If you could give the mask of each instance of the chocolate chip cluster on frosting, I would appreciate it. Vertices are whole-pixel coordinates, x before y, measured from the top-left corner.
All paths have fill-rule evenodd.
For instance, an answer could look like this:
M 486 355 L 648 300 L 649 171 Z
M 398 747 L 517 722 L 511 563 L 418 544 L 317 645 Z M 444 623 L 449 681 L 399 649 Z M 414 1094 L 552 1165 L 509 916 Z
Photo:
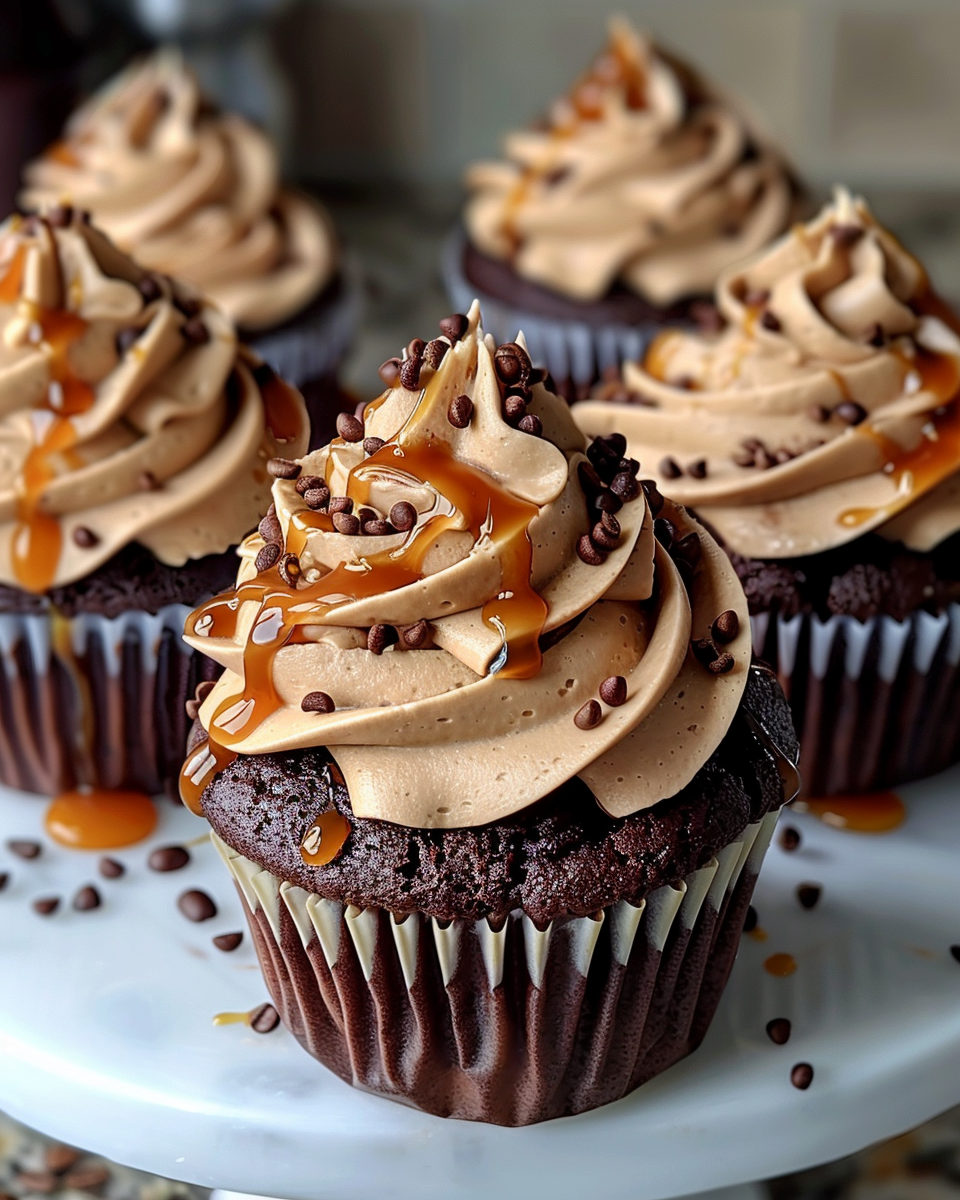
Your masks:
M 339 437 L 301 460 L 274 462 L 274 502 L 255 535 L 244 544 L 237 588 L 198 609 L 187 622 L 186 640 L 225 666 L 224 674 L 198 710 L 209 739 L 192 753 L 181 780 L 185 799 L 194 806 L 216 770 L 238 754 L 263 754 L 311 746 L 327 746 L 347 781 L 354 813 L 417 827 L 479 825 L 526 807 L 578 773 L 610 814 L 626 815 L 673 795 L 688 783 L 723 738 L 740 702 L 750 658 L 745 598 L 727 559 L 700 526 L 638 475 L 639 463 L 624 456 L 625 440 L 615 435 L 587 443 L 543 374 L 532 367 L 522 340 L 497 347 L 483 332 L 477 307 L 443 322 L 440 338 L 415 341 L 381 369 L 391 386 L 356 417 L 342 417 Z
M 574 407 L 577 424 L 594 436 L 614 427 L 625 431 L 631 452 L 656 467 L 657 481 L 711 524 L 734 552 L 754 558 L 783 558 L 821 552 L 871 532 L 926 552 L 960 529 L 960 320 L 934 293 L 923 268 L 873 217 L 864 203 L 841 190 L 820 215 L 727 275 L 717 288 L 717 302 L 727 328 L 714 335 L 669 331 L 654 341 L 642 364 L 626 364 L 622 383 L 602 388 L 598 397 Z
M 302 398 L 238 344 L 232 324 L 217 308 L 165 277 L 142 270 L 75 211 L 57 207 L 44 216 L 12 217 L 0 227 L 0 582 L 37 593 L 84 578 L 128 544 L 138 541 L 163 562 L 175 566 L 236 545 L 254 525 L 270 494 L 266 462 L 281 452 L 300 454 L 307 445 L 307 422 Z
M 190 282 L 207 294 L 243 329 L 255 331 L 278 325 L 305 307 L 336 274 L 338 255 L 335 237 L 325 213 L 306 196 L 280 187 L 276 153 L 267 136 L 239 115 L 216 111 L 205 99 L 179 51 L 169 46 L 130 66 L 73 115 L 62 138 L 26 168 L 22 203 L 29 209 L 66 202 L 90 211 L 101 228 L 122 248 L 147 267 Z
M 554 103 L 544 126 L 508 135 L 505 162 L 475 164 L 466 176 L 471 195 L 464 217 L 470 239 L 481 252 L 509 262 L 520 276 L 577 300 L 594 301 L 606 296 L 615 284 L 623 285 L 659 307 L 711 291 L 719 274 L 787 228 L 795 206 L 795 189 L 783 160 L 753 134 L 744 117 L 687 68 L 671 59 L 621 19 L 611 22 L 609 46 L 571 93 Z

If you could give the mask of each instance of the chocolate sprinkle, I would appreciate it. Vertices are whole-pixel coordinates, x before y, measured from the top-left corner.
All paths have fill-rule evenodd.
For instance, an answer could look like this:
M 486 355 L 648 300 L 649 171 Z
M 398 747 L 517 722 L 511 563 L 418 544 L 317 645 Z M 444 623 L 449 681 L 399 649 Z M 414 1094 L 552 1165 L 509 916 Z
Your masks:
M 771 1041 L 777 1045 L 785 1045 L 791 1036 L 791 1022 L 785 1018 L 775 1018 L 768 1022 L 766 1026 L 766 1032 Z
M 809 1088 L 813 1080 L 814 1074 L 813 1067 L 808 1063 L 798 1063 L 792 1068 L 790 1077 L 792 1085 L 799 1090 L 805 1090 Z
M 154 849 L 148 857 L 147 864 L 151 870 L 161 873 L 167 873 L 182 869 L 190 862 L 190 853 L 185 847 L 178 845 L 170 845 Z
M 76 911 L 91 911 L 101 906 L 101 898 L 99 893 L 95 887 L 91 885 L 86 885 L 78 890 L 73 899 L 72 906 Z
M 336 419 L 336 427 L 338 435 L 346 442 L 354 443 L 364 440 L 364 427 L 362 422 L 355 416 L 349 413 L 341 412 Z
M 617 675 L 609 677 L 603 680 L 599 687 L 599 694 L 602 700 L 611 707 L 621 707 L 627 700 L 627 683 L 625 677 Z
M 335 711 L 335 704 L 331 697 L 326 693 L 321 691 L 315 691 L 307 694 L 301 699 L 301 709 L 305 712 L 317 712 L 326 714 Z
M 218 949 L 224 952 L 231 952 L 237 949 L 241 944 L 243 940 L 243 932 L 231 932 L 213 937 L 212 941 L 214 946 Z
M 265 1003 L 250 1012 L 249 1017 L 250 1027 L 259 1034 L 266 1034 L 276 1029 L 280 1023 L 279 1015 L 273 1004 Z
M 465 428 L 470 422 L 473 412 L 473 402 L 467 395 L 461 394 L 451 400 L 448 407 L 447 418 L 450 424 L 456 428 Z
M 218 911 L 214 902 L 206 892 L 198 889 L 190 889 L 181 894 L 177 901 L 177 905 L 182 914 L 188 919 L 193 922 L 199 923 L 215 917 Z
M 805 883 L 798 886 L 796 892 L 798 901 L 803 908 L 809 910 L 814 908 L 818 903 L 822 894 L 822 886 L 811 883 Z
M 800 847 L 802 839 L 800 833 L 795 827 L 789 826 L 784 826 L 781 830 L 779 836 L 779 843 L 782 849 L 787 852 L 794 852 Z
M 588 730 L 596 727 L 602 719 L 603 713 L 600 705 L 595 699 L 590 699 L 578 710 L 574 717 L 574 723 L 580 730 Z

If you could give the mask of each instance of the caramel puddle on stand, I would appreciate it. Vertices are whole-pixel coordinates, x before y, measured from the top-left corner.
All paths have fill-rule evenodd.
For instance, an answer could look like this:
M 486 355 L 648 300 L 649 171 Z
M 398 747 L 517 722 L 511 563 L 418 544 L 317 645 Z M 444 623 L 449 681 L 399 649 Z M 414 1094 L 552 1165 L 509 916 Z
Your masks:
M 777 953 L 767 958 L 764 962 L 764 969 L 773 976 L 784 978 L 791 975 L 797 970 L 797 963 L 793 956 L 785 953 Z
M 65 847 L 82 850 L 102 850 L 122 848 L 136 843 L 151 835 L 157 823 L 157 811 L 150 796 L 135 791 L 85 790 L 77 789 L 63 793 L 53 799 L 45 816 L 45 827 L 52 839 Z
M 855 795 L 810 799 L 793 805 L 797 810 L 809 812 L 832 827 L 858 833 L 879 834 L 889 832 L 901 826 L 906 818 L 906 808 L 901 798 L 892 791 L 884 791 Z

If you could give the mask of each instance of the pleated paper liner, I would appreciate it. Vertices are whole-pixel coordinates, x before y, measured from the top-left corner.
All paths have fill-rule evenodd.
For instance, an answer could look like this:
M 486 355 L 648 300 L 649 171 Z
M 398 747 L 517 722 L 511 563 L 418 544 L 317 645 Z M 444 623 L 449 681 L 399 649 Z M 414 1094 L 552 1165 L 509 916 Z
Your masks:
M 238 885 L 270 993 L 283 1021 L 305 1049 L 348 1083 L 437 1115 L 516 1126 L 585 1111 L 622 1097 L 699 1046 L 707 1030 L 732 967 L 751 894 L 778 817 L 776 810 L 753 825 L 677 886 L 660 887 L 637 906 L 622 902 L 585 918 L 560 918 L 541 930 L 520 910 L 495 929 L 486 920 L 441 922 L 415 913 L 399 919 L 383 909 L 347 907 L 286 883 L 211 836 Z
M 801 745 L 800 767 L 804 794 L 814 796 L 885 789 L 939 772 L 960 759 L 960 605 L 954 604 L 938 616 L 919 611 L 903 622 L 884 616 L 862 622 L 850 616 L 833 616 L 825 621 L 805 613 L 788 618 L 764 613 L 751 618 L 755 652 L 774 667 L 790 704 Z
M 128 788 L 154 794 L 165 790 L 174 798 L 185 749 L 188 724 L 184 706 L 200 680 L 217 674 L 216 666 L 184 645 L 181 634 L 189 607 L 170 604 L 155 615 L 135 610 L 114 618 L 85 614 L 69 619 L 53 614 L 0 614 L 0 652 L 4 661 L 0 679 L 0 780 L 8 786 L 49 795 L 84 783 L 100 788 Z

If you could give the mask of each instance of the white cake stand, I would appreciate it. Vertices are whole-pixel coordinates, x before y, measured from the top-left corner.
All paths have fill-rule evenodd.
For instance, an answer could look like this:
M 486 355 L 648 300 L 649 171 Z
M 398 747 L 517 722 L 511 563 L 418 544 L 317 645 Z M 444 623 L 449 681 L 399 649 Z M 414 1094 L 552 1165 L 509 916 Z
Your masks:
M 808 817 L 789 816 L 804 838 L 796 853 L 772 847 L 755 900 L 767 941 L 747 937 L 713 1028 L 700 1051 L 624 1100 L 594 1113 L 515 1130 L 438 1119 L 351 1089 L 308 1057 L 282 1028 L 264 1037 L 241 1025 L 213 1026 L 215 1013 L 248 1010 L 267 998 L 248 939 L 231 955 L 214 949 L 212 935 L 243 928 L 240 907 L 214 850 L 201 839 L 187 868 L 164 876 L 145 869 L 150 846 L 203 838 L 204 824 L 180 809 L 164 806 L 160 830 L 150 843 L 118 854 L 130 869 L 115 882 L 98 878 L 95 856 L 46 847 L 38 860 L 25 863 L 6 851 L 8 837 L 40 837 L 43 802 L 14 793 L 0 794 L 0 869 L 12 872 L 0 899 L 0 1106 L 21 1121 L 120 1162 L 184 1181 L 299 1200 L 512 1200 L 516 1198 L 656 1200 L 781 1174 L 828 1160 L 905 1130 L 960 1101 L 960 966 L 948 951 L 960 938 L 960 771 L 903 790 L 909 820 L 895 833 L 871 837 L 836 831 Z M 221 907 L 217 919 L 191 925 L 175 907 L 181 890 L 205 888 Z M 105 901 L 98 911 L 75 912 L 68 900 L 86 882 L 96 883 Z M 775 951 L 793 954 L 798 968 L 790 978 L 773 977 L 762 964 Z M 769 1018 L 790 1018 L 794 1032 L 787 1046 L 774 1046 L 763 1031 Z M 794 897 L 798 883 L 822 883 L 822 902 L 807 912 Z M 29 902 L 52 892 L 67 900 L 55 916 L 39 917 Z M 791 1066 L 811 1062 L 816 1076 L 807 1092 L 790 1086 Z

